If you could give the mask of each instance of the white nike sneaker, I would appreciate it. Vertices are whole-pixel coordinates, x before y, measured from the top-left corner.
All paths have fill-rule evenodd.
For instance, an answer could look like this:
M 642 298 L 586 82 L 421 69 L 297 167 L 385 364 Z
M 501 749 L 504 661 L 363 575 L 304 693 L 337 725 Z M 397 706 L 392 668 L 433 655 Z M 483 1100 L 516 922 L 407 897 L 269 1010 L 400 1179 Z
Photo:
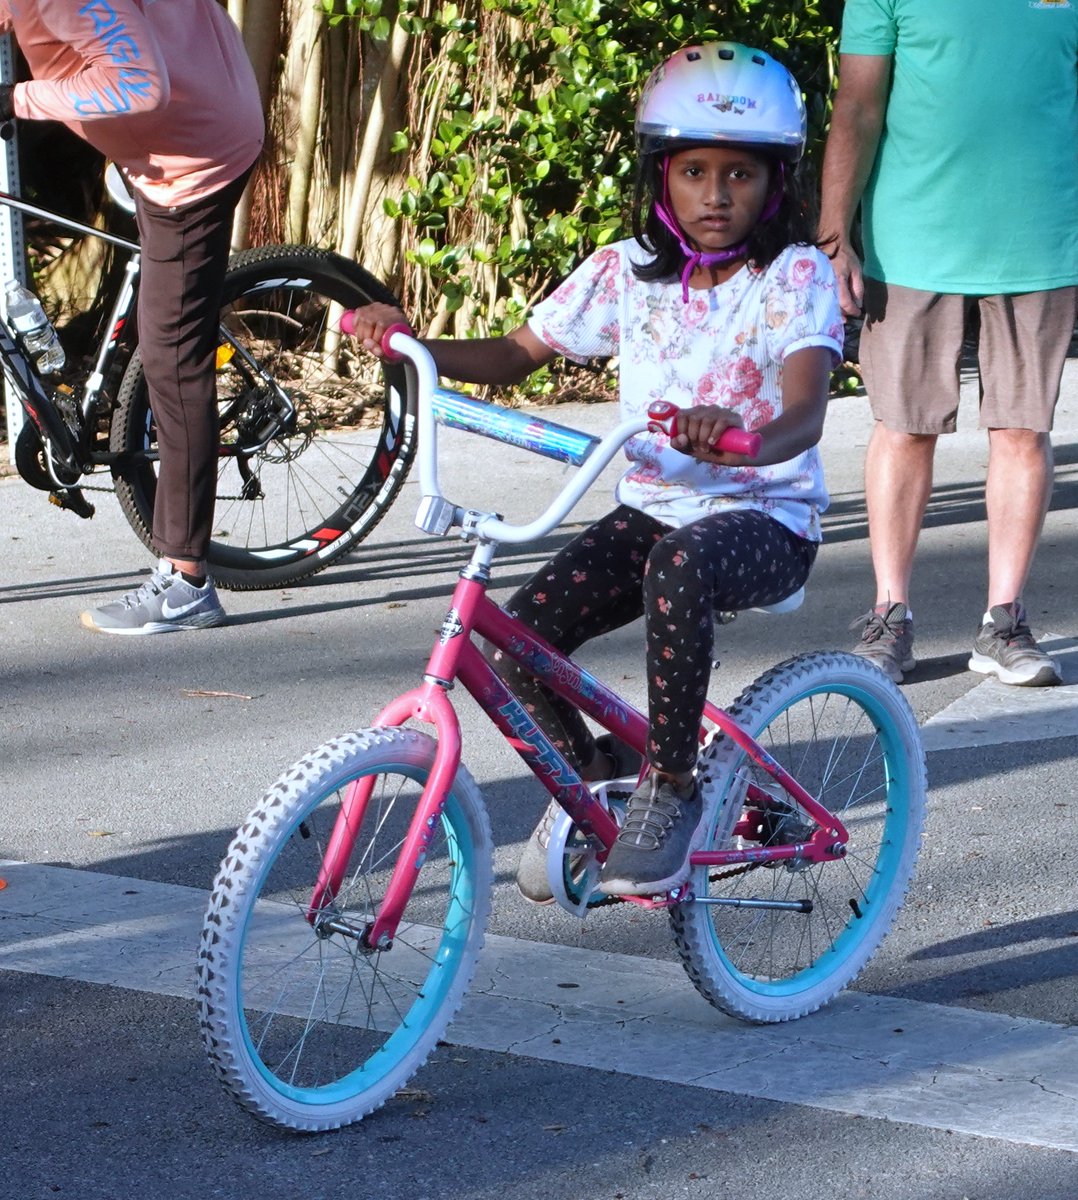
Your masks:
M 145 635 L 203 628 L 220 625 L 225 621 L 225 614 L 210 577 L 201 588 L 186 582 L 167 560 L 162 559 L 150 579 L 115 602 L 81 613 L 80 622 L 91 631 L 121 635 Z

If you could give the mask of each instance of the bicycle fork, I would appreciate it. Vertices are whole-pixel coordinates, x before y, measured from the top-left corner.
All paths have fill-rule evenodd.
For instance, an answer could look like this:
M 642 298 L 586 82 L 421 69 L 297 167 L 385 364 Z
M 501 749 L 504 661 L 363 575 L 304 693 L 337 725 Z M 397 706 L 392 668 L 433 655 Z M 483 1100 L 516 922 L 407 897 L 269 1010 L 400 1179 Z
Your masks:
M 435 760 L 410 823 L 385 894 L 374 920 L 362 930 L 320 916 L 333 902 L 343 882 L 355 842 L 375 786 L 376 775 L 354 781 L 348 787 L 327 846 L 306 917 L 315 929 L 357 935 L 361 949 L 368 953 L 391 948 L 395 932 L 417 880 L 460 764 L 461 740 L 458 719 L 442 685 L 428 680 L 421 686 L 397 698 L 381 712 L 374 723 L 376 727 L 397 727 L 412 719 L 433 725 L 437 735 Z
M 537 726 L 470 639 L 471 632 L 503 642 L 498 630 L 509 619 L 485 596 L 486 572 L 469 568 L 462 575 L 430 658 L 423 684 L 392 701 L 375 719 L 375 727 L 397 727 L 411 719 L 432 725 L 436 734 L 435 760 L 395 864 L 386 893 L 373 921 L 361 932 L 319 916 L 333 901 L 343 882 L 356 837 L 374 789 L 374 778 L 357 780 L 348 788 L 329 841 L 306 917 L 315 928 L 357 936 L 366 953 L 390 948 L 460 766 L 462 744 L 458 717 L 447 695 L 456 679 L 472 695 L 548 791 L 567 809 L 580 829 L 608 847 L 617 834 L 617 823 Z
M 343 929 L 331 920 L 320 923 L 319 913 L 333 902 L 343 882 L 357 834 L 374 790 L 375 777 L 354 781 L 347 790 L 329 840 L 307 914 L 309 923 L 328 932 L 358 933 L 360 948 L 367 953 L 389 949 L 422 867 L 460 765 L 461 739 L 459 720 L 447 694 L 459 670 L 462 653 L 471 645 L 463 633 L 469 629 L 484 586 L 472 579 L 461 578 L 429 660 L 423 683 L 393 700 L 376 718 L 373 726 L 394 728 L 412 719 L 433 726 L 436 736 L 435 759 L 396 861 L 384 897 L 373 920 L 361 931 Z

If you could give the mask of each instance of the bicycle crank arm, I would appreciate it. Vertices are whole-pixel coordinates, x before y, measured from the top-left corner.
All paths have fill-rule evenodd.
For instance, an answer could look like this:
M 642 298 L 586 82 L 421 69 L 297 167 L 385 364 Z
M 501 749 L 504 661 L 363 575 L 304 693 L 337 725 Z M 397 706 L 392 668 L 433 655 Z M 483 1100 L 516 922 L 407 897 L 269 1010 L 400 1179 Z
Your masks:
M 50 503 L 64 510 L 71 511 L 83 519 L 91 519 L 95 513 L 95 506 L 88 501 L 80 488 L 70 488 L 60 491 L 54 490 L 50 492 L 48 498 Z

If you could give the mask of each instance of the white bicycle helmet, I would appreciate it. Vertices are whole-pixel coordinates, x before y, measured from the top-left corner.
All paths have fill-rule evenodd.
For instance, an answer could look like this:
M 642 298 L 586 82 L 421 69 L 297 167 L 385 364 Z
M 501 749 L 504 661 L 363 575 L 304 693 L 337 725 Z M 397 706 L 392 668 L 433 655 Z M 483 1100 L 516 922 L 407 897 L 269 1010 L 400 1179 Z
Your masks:
M 635 130 L 640 154 L 662 153 L 686 144 L 728 144 L 765 147 L 783 160 L 795 164 L 802 156 L 806 138 L 806 113 L 799 85 L 787 69 L 765 53 L 734 42 L 716 42 L 683 48 L 652 72 L 644 87 L 636 112 Z

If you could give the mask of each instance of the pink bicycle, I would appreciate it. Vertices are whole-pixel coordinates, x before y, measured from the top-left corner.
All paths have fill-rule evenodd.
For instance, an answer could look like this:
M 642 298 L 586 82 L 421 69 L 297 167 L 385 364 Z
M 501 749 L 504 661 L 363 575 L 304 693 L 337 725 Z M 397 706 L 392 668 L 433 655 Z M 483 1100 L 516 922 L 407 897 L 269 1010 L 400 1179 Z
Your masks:
M 477 964 L 491 903 L 493 842 L 484 798 L 461 759 L 461 731 L 450 693 L 457 682 L 469 692 L 563 810 L 549 839 L 548 876 L 557 903 L 578 917 L 609 898 L 595 892 L 598 871 L 635 778 L 585 785 L 491 668 L 472 638 L 485 638 L 611 733 L 642 752 L 647 728 L 645 716 L 498 607 L 486 594 L 497 546 L 540 538 L 558 525 L 628 438 L 644 431 L 644 422 L 624 422 L 602 440 L 440 390 L 430 354 L 405 332 L 389 331 L 386 346 L 405 358 L 419 405 L 420 529 L 441 536 L 456 528 L 473 545 L 420 684 L 388 705 L 369 728 L 329 741 L 297 763 L 274 783 L 236 834 L 216 876 L 202 934 L 198 972 L 202 1032 L 210 1060 L 232 1097 L 261 1120 L 299 1131 L 326 1130 L 358 1120 L 388 1100 L 426 1060 L 460 1005 Z M 754 1023 L 786 1021 L 814 1011 L 851 983 L 879 946 L 903 901 L 918 853 L 925 806 L 925 757 L 916 721 L 902 694 L 878 669 L 845 652 L 818 652 L 792 658 L 763 673 L 728 710 L 706 709 L 698 773 L 710 816 L 706 844 L 692 856 L 691 878 L 665 896 L 621 901 L 667 911 L 678 951 L 694 984 L 710 1004 Z M 437 420 L 528 447 L 581 468 L 541 516 L 523 527 L 451 503 L 438 487 Z

